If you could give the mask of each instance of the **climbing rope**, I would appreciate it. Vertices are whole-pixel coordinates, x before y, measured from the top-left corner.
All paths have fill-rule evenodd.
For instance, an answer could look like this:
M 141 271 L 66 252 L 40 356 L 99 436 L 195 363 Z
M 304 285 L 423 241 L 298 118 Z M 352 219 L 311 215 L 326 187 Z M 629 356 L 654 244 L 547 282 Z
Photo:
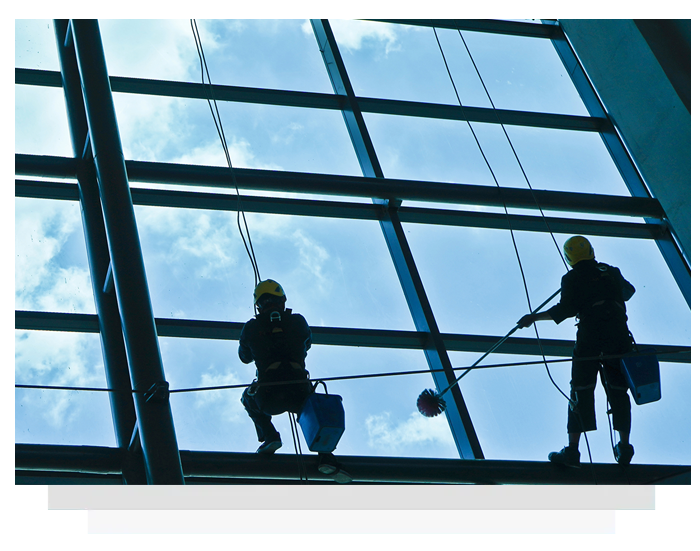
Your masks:
M 308 476 L 303 459 L 301 444 L 301 440 L 299 435 L 297 426 L 292 413 L 288 412 L 292 436 L 294 444 L 295 452 L 300 479 L 303 482 L 308 482 Z
M 195 18 L 190 21 L 200 61 L 200 67 L 202 78 L 202 84 L 207 93 L 207 100 L 226 159 L 237 196 L 237 222 L 239 233 L 242 239 L 247 254 L 252 265 L 255 279 L 255 287 L 261 280 L 253 245 L 244 211 L 241 208 L 241 198 L 234 170 L 232 164 L 223 127 L 214 93 L 212 84 L 201 40 Z M 241 218 L 243 221 L 244 233 L 241 223 Z M 205 73 L 207 81 L 205 83 Z

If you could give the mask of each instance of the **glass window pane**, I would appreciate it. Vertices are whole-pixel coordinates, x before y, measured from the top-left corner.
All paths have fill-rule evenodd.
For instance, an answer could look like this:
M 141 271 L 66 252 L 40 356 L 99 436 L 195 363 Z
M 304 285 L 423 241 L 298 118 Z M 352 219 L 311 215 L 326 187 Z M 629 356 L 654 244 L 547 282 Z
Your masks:
M 440 41 L 450 33 L 458 36 L 452 38 L 455 53 L 453 58 L 448 60 L 452 72 L 474 68 L 466 51 L 465 42 L 496 108 L 529 111 L 557 113 L 588 116 L 589 115 L 550 40 L 538 38 L 482 32 L 461 31 L 464 41 L 460 40 L 458 31 L 440 31 Z
M 73 155 L 62 88 L 51 88 L 35 86 L 15 85 L 15 153 L 72 157 Z
M 495 186 L 493 177 L 466 122 L 387 115 L 365 114 L 364 117 L 385 177 L 401 179 Z M 498 168 L 497 176 L 501 185 L 514 187 L 513 168 L 500 164 Z M 502 172 L 508 169 L 508 175 Z
M 418 457 L 459 457 L 446 418 L 428 419 L 421 416 L 415 408 L 416 398 L 423 389 L 434 386 L 429 374 L 424 374 L 327 381 L 328 393 L 342 395 L 346 429 L 335 452 L 339 455 Z M 180 449 L 253 452 L 258 446 L 254 425 L 240 403 L 242 388 L 171 394 L 171 401 Z M 160 338 L 164 366 L 172 389 L 249 384 L 255 376 L 254 364 L 244 365 L 237 358 L 237 341 L 213 341 Z M 306 365 L 312 379 L 427 370 L 423 352 L 313 345 L 309 352 Z M 284 446 L 278 453 L 295 453 L 288 415 L 273 416 L 273 423 L 281 435 Z M 304 442 L 302 449 L 304 453 L 310 453 Z
M 19 310 L 89 313 L 96 313 L 85 244 L 79 202 L 23 198 L 15 198 L 15 308 Z
M 505 335 L 528 310 L 525 289 L 510 233 L 506 230 L 493 230 L 405 224 L 408 239 L 440 329 L 445 332 L 469 334 Z M 650 240 L 590 237 L 597 259 L 618 267 L 625 278 L 635 286 L 637 292 L 627 304 L 630 330 L 639 343 L 690 345 L 690 312 L 655 243 Z M 532 309 L 536 308 L 559 288 L 566 267 L 558 252 L 569 235 L 555 235 L 556 245 L 549 233 L 515 232 L 515 237 L 526 280 Z M 568 319 L 559 324 L 538 322 L 539 337 L 571 340 L 575 339 L 575 319 Z M 535 338 L 534 328 L 520 330 L 518 336 Z M 545 309 L 558 302 L 556 297 Z
M 281 283 L 288 297 L 287 306 L 305 315 L 310 325 L 414 330 L 412 321 L 378 223 L 374 221 L 349 220 L 261 214 L 250 214 L 246 217 L 262 279 L 273 278 Z M 247 321 L 253 314 L 252 294 L 254 283 L 253 271 L 238 231 L 236 213 L 151 207 L 135 207 L 155 316 L 197 319 Z
M 528 180 L 533 189 L 540 189 L 630 196 L 629 192 L 599 135 L 595 133 L 515 126 L 506 126 L 507 137 L 501 125 L 471 122 L 471 127 L 465 122 L 428 119 L 387 115 L 366 114 L 365 119 L 385 177 L 402 179 L 496 186 L 496 179 L 501 187 L 528 189 Z
M 589 115 L 550 41 L 545 39 L 463 31 L 441 29 L 436 33 L 430 28 L 362 21 L 332 20 L 331 24 L 356 95 L 372 97 L 458 105 L 492 108 L 486 89 L 496 108 L 584 115 Z M 459 102 L 453 86 L 452 80 L 459 94 Z
M 458 103 L 432 30 L 424 27 L 355 20 L 330 20 L 331 26 L 356 96 L 450 104 Z M 468 74 L 471 94 L 463 98 L 464 104 L 487 107 L 488 99 L 479 86 L 475 74 Z
M 15 389 L 15 442 L 23 443 L 116 446 L 108 392 L 99 392 L 34 389 Z M 107 388 L 99 335 L 42 331 L 15 331 L 15 384 Z
M 210 77 L 213 84 L 333 93 L 309 20 L 247 20 L 197 20 L 197 26 L 202 42 Z M 100 28 L 110 75 L 194 82 L 202 82 L 200 62 L 192 29 L 189 20 L 100 20 Z
M 359 166 L 340 113 L 331 111 L 225 102 L 217 102 L 233 167 L 354 175 L 360 176 Z M 131 160 L 151 161 L 218 166 L 227 166 L 227 162 L 210 109 L 206 101 L 119 94 L 115 94 L 114 99 L 125 158 Z
M 507 131 L 532 188 L 559 191 L 574 191 L 607 195 L 615 195 L 630 196 L 629 191 L 607 150 L 599 134 L 592 132 L 581 132 L 565 130 L 535 128 L 520 126 L 506 126 Z
M 58 71 L 60 67 L 56 47 L 56 41 L 52 19 L 15 19 L 15 67 Z
M 421 416 L 416 407 L 416 400 L 424 388 L 435 388 L 432 376 L 428 373 L 335 381 L 327 381 L 329 394 L 341 394 L 346 415 L 346 431 L 338 446 L 337 455 L 353 455 L 410 457 L 459 458 L 458 452 L 445 415 L 431 419 Z M 313 378 L 400 372 L 405 371 L 423 371 L 428 369 L 424 353 L 419 350 L 392 350 L 376 348 L 352 348 L 332 346 L 318 346 L 310 350 L 307 365 Z

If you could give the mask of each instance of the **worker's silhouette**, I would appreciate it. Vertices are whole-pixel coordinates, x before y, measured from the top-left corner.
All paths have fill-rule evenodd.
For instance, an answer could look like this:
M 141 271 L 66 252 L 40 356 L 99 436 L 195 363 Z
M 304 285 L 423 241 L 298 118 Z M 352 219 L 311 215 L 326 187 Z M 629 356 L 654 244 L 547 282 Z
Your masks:
M 560 451 L 549 453 L 549 461 L 575 467 L 580 466 L 579 440 L 582 432 L 596 430 L 594 392 L 599 371 L 611 407 L 614 429 L 619 432 L 620 440 L 614 447 L 614 456 L 617 462 L 624 465 L 629 464 L 634 453 L 634 448 L 629 442 L 631 423 L 631 404 L 627 391 L 628 385 L 622 372 L 620 359 L 590 359 L 602 355 L 616 355 L 631 352 L 632 338 L 628 329 L 625 302 L 631 298 L 635 291 L 634 287 L 624 279 L 618 268 L 596 261 L 593 248 L 585 237 L 576 236 L 567 240 L 563 248 L 566 259 L 573 269 L 562 277 L 560 302 L 545 312 L 525 315 L 518 322 L 518 327 L 528 327 L 535 321 L 552 320 L 559 324 L 565 319 L 576 316 L 579 320 L 572 365 L 571 388 L 567 427 L 569 444 Z
M 282 447 L 281 436 L 272 423 L 272 416 L 287 412 L 299 415 L 306 400 L 313 391 L 305 365 L 305 360 L 312 343 L 312 334 L 304 317 L 285 308 L 286 296 L 280 284 L 272 280 L 265 280 L 257 285 L 254 292 L 256 315 L 243 326 L 239 342 L 239 357 L 244 364 L 255 361 L 257 377 L 244 392 L 241 400 L 244 407 L 254 423 L 260 445 L 256 453 L 270 454 Z M 330 474 L 339 482 L 347 482 L 351 478 L 339 467 L 332 453 L 321 453 L 319 457 L 319 470 L 325 474 Z

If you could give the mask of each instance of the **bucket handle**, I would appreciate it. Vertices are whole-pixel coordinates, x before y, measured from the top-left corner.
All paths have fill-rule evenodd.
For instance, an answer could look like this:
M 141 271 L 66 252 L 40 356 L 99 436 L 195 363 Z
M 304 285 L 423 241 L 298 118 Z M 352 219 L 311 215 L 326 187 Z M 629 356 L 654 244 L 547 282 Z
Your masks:
M 322 384 L 325 390 L 325 393 L 328 394 L 328 392 L 327 387 L 325 382 L 321 380 L 320 380 L 316 382 L 313 387 L 313 392 L 316 392 L 316 389 L 319 384 Z

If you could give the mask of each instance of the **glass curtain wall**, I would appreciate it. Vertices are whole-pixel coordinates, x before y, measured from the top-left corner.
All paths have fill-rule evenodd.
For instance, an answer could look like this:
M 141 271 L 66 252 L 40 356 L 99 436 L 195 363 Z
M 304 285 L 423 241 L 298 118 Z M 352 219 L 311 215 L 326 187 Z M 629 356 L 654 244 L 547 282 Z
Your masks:
M 548 38 L 372 22 L 333 20 L 330 24 L 385 178 L 393 181 L 401 219 L 411 254 L 457 376 L 481 355 L 453 344 L 458 339 L 503 337 L 524 314 L 555 292 L 566 269 L 558 250 L 572 232 L 588 235 L 600 260 L 617 266 L 638 291 L 629 304 L 629 326 L 638 343 L 690 347 L 690 311 L 651 235 L 620 236 L 619 222 L 644 223 L 643 214 L 586 212 L 575 207 L 578 195 L 566 196 L 572 210 L 545 210 L 546 216 L 566 218 L 571 232 L 508 230 L 516 214 L 542 218 L 538 210 L 482 203 L 467 194 L 447 199 L 430 193 L 449 184 L 460 194 L 465 186 L 631 197 L 597 130 L 561 126 L 588 123 L 589 114 Z M 329 378 L 328 392 L 343 396 L 347 428 L 337 450 L 338 455 L 456 458 L 460 456 L 445 416 L 427 419 L 415 410 L 418 393 L 435 385 L 420 347 L 391 344 L 396 333 L 417 331 L 378 220 L 381 208 L 366 184 L 309 20 L 215 21 L 197 20 L 211 80 L 234 98 L 217 102 L 233 167 L 265 172 L 264 185 L 242 183 L 239 194 L 261 199 L 245 219 L 262 277 L 279 280 L 288 295 L 287 306 L 304 315 L 313 330 L 365 330 L 379 343 L 359 346 L 319 339 L 308 353 L 311 378 Z M 238 361 L 235 328 L 253 316 L 254 275 L 239 232 L 240 215 L 230 206 L 235 183 L 159 181 L 136 177 L 130 184 L 156 324 L 166 320 L 224 322 L 230 333 L 184 338 L 159 336 L 164 371 L 171 389 L 193 389 L 170 395 L 179 449 L 253 452 L 257 446 L 253 425 L 240 404 L 241 386 L 252 381 L 255 369 Z M 145 79 L 192 85 L 202 84 L 202 70 L 189 21 L 104 20 L 100 27 L 126 162 L 226 168 L 226 159 L 208 103 L 185 92 L 170 95 L 141 88 Z M 32 177 L 19 173 L 15 211 L 15 305 L 18 315 L 96 315 L 75 180 L 59 176 Z M 502 366 L 542 360 L 540 355 L 494 353 L 458 384 L 486 459 L 542 460 L 566 444 L 566 403 L 542 364 Z M 52 21 L 18 20 L 16 24 L 15 153 L 29 157 L 72 158 Z M 15 442 L 115 446 L 107 392 L 17 388 Z M 15 384 L 106 388 L 98 334 L 27 330 L 17 327 Z M 662 400 L 633 408 L 632 439 L 640 464 L 690 464 L 690 364 L 671 355 L 661 365 Z M 598 388 L 598 431 L 589 434 L 593 462 L 613 462 L 604 396 Z M 575 320 L 519 331 L 515 338 L 574 340 Z M 567 394 L 570 364 L 560 355 L 549 355 L 552 380 Z M 494 108 L 522 113 L 529 122 L 518 124 L 468 119 L 490 115 Z M 287 415 L 274 418 L 285 445 L 278 453 L 295 453 Z M 64 200 L 57 200 L 40 183 L 63 184 Z M 196 388 L 214 386 L 237 387 L 196 392 Z M 575 225 L 585 219 L 610 226 Z M 484 222 L 488 213 L 499 225 Z

